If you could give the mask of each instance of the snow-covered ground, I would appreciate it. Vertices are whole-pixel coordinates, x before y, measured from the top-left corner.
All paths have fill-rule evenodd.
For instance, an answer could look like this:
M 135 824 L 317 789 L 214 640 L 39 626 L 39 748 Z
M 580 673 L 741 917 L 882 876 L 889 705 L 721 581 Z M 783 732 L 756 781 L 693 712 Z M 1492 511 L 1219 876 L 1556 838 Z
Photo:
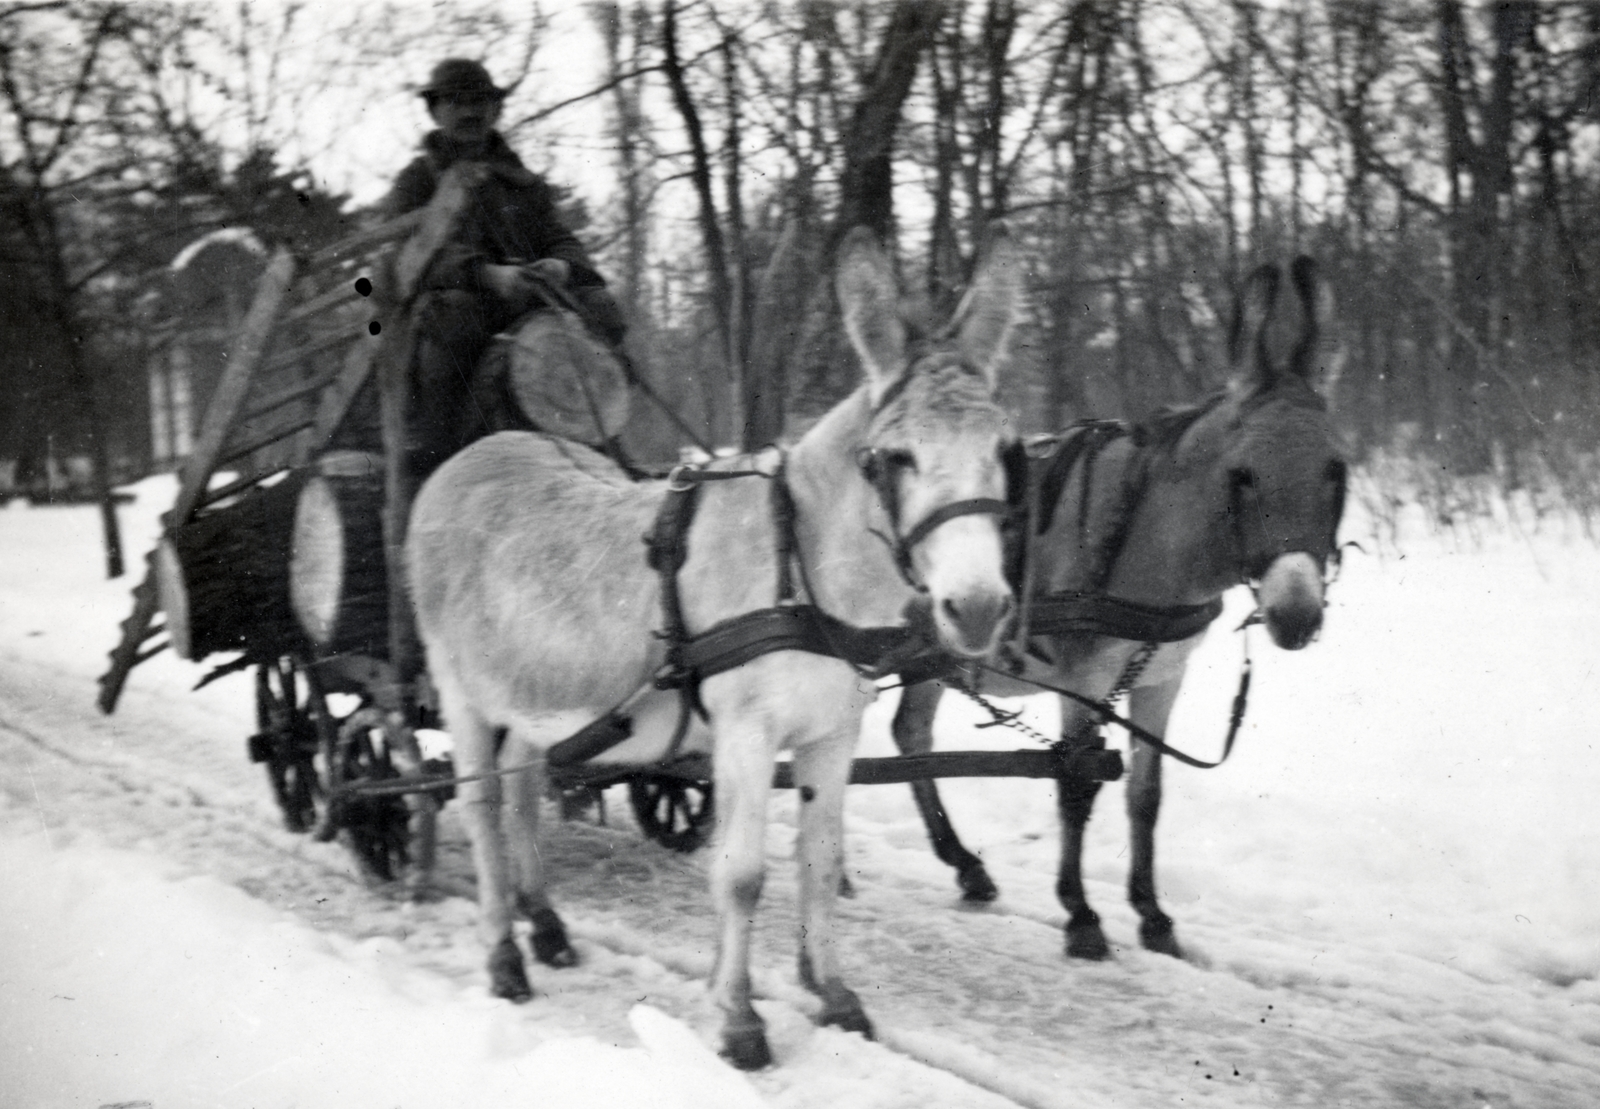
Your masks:
M 1141 951 L 1121 890 L 1127 864 L 1119 785 L 1106 788 L 1091 833 L 1085 873 L 1116 953 L 1103 965 L 1067 962 L 1052 890 L 1058 838 L 1049 784 L 1005 779 L 945 783 L 951 815 L 1004 891 L 992 907 L 961 908 L 950 875 L 930 854 L 905 787 L 856 787 L 850 800 L 849 862 L 858 895 L 842 907 L 846 967 L 881 1031 L 878 1044 L 809 1024 L 816 1007 L 793 975 L 792 797 L 778 795 L 755 965 L 779 1065 L 752 1077 L 733 1073 L 710 1052 L 716 1020 L 702 994 L 714 937 L 701 857 L 678 857 L 641 840 L 616 797 L 606 826 L 574 821 L 552 832 L 558 899 L 584 962 L 572 971 L 533 970 L 538 999 L 520 1008 L 486 998 L 463 835 L 446 809 L 443 900 L 416 906 L 360 883 L 339 848 L 283 832 L 260 769 L 246 762 L 243 739 L 253 728 L 250 680 L 240 675 L 191 693 L 204 668 L 162 655 L 134 671 L 116 716 L 102 717 L 92 703 L 132 582 L 105 582 L 93 508 L 0 509 L 0 1107 L 780 1106 L 795 1109 L 918 1106 L 1593 1106 L 1600 1103 L 1600 760 L 1592 719 L 1599 700 L 1600 548 L 1563 522 L 1502 521 L 1468 537 L 1430 532 L 1414 513 L 1381 551 L 1357 518 L 1345 527 L 1370 553 L 1350 555 L 1320 642 L 1293 656 L 1253 640 L 1257 679 L 1237 754 L 1211 773 L 1171 765 L 1160 836 L 1159 885 L 1190 957 L 1181 962 Z M 1196 662 L 1171 738 L 1200 755 L 1215 751 L 1231 697 L 1246 598 L 1238 595 Z M 148 545 L 173 486 L 152 479 L 122 515 L 131 551 Z M 1026 745 L 1022 737 L 972 730 L 973 715 L 954 703 L 940 723 L 943 747 Z M 861 753 L 887 753 L 887 697 L 869 718 Z M 1047 730 L 1053 709 L 1037 703 L 1030 719 Z

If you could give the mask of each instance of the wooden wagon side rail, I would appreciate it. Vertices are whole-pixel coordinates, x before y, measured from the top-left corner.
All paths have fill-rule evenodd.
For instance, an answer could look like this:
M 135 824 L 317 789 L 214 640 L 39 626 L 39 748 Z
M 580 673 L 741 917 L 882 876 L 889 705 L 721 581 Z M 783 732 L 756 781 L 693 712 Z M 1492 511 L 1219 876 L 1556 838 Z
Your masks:
M 278 467 L 301 464 L 331 436 L 376 365 L 394 361 L 399 367 L 387 373 L 391 380 L 402 377 L 410 356 L 408 314 L 426 267 L 449 237 L 469 197 L 468 185 L 452 170 L 428 207 L 358 232 L 302 261 L 285 248 L 276 250 L 258 283 L 247 315 L 228 347 L 225 364 L 200 425 L 195 446 L 180 471 L 178 496 L 161 521 L 167 532 L 189 523 L 203 509 L 255 485 L 271 472 L 248 462 L 257 451 L 294 441 L 276 455 Z M 385 317 L 379 341 L 365 341 L 368 332 L 330 331 L 305 343 L 273 347 L 290 322 L 327 318 L 361 299 L 353 284 L 345 285 L 338 270 L 400 240 L 393 262 L 375 282 L 374 308 Z M 145 578 L 133 589 L 133 610 L 121 625 L 121 636 L 99 685 L 98 705 L 102 712 L 113 712 L 131 669 L 168 645 L 145 646 L 163 629 L 157 620 L 160 605 L 153 562 L 149 559 Z M 334 350 L 348 346 L 340 365 L 303 382 L 275 386 L 268 371 L 292 367 L 320 352 Z M 217 470 L 241 461 L 242 476 L 216 489 L 210 485 Z M 264 429 L 251 422 L 278 411 L 284 415 Z M 296 414 L 289 406 L 296 402 L 315 401 L 311 413 Z M 319 289 L 316 278 L 332 276 L 333 287 Z
M 200 506 L 228 436 L 249 391 L 251 377 L 266 352 L 272 329 L 295 277 L 296 263 L 290 251 L 279 247 L 258 284 L 255 297 L 206 411 L 198 441 L 182 467 L 178 494 L 173 506 L 163 517 L 164 528 L 175 527 L 187 521 Z M 110 656 L 110 667 L 99 683 L 98 707 L 107 714 L 113 711 L 131 669 L 157 652 L 141 650 L 159 606 L 155 585 L 153 551 L 143 580 L 134 590 L 134 610 L 122 625 L 122 636 Z

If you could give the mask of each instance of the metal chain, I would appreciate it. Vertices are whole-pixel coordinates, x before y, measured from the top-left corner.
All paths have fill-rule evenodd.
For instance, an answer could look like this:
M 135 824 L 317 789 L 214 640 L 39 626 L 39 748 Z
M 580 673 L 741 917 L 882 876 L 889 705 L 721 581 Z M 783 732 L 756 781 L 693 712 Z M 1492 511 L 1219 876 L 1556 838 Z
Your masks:
M 958 691 L 990 714 L 990 722 L 977 725 L 980 729 L 1001 726 L 1011 728 L 1042 744 L 1049 745 L 1057 742 L 1021 720 L 1022 710 L 1006 711 L 977 691 L 975 684 L 962 677 L 950 682 Z M 1162 644 L 1147 641 L 1139 647 L 1124 668 L 1113 688 L 1103 699 L 1101 705 L 1108 709 L 1132 689 Z
M 963 678 L 958 678 L 950 683 L 959 691 L 990 714 L 991 718 L 989 722 L 977 725 L 980 729 L 1002 726 L 1011 728 L 1042 744 L 1049 745 L 1054 741 L 1021 720 L 1022 710 L 1006 711 L 978 692 L 975 686 Z
M 1102 704 L 1108 707 L 1112 706 L 1135 686 L 1161 645 L 1156 642 L 1147 642 L 1142 644 L 1129 660 L 1110 692 L 1103 699 Z

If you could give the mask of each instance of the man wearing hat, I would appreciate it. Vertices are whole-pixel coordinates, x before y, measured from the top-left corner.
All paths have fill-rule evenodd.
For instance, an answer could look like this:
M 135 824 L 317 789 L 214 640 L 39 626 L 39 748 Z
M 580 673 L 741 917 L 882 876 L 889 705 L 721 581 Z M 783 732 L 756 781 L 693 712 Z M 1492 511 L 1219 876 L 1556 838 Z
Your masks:
M 472 399 L 472 373 L 493 335 L 509 326 L 537 302 L 537 278 L 569 292 L 584 309 L 591 327 L 613 345 L 619 345 L 625 330 L 619 310 L 581 244 L 559 219 L 554 190 L 542 177 L 527 170 L 496 129 L 505 95 L 481 64 L 464 58 L 440 61 L 420 93 L 437 128 L 423 137 L 422 153 L 401 172 L 383 206 L 394 216 L 427 205 L 444 173 L 461 160 L 479 163 L 486 172 L 452 239 L 440 250 L 424 277 L 417 306 L 419 334 L 410 407 L 413 414 L 413 467 L 419 479 L 486 429 Z

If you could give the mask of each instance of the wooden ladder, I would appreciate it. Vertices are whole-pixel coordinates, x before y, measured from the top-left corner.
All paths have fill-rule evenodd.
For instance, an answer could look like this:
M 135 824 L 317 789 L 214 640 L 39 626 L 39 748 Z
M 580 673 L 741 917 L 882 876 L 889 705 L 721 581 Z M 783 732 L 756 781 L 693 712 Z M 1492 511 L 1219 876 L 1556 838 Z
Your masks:
M 353 235 L 302 260 L 282 246 L 275 251 L 258 283 L 249 309 L 225 356 L 225 366 L 208 404 L 193 449 L 182 465 L 176 502 L 162 517 L 164 534 L 185 525 L 209 507 L 244 492 L 277 473 L 306 465 L 324 448 L 376 367 L 383 401 L 385 453 L 394 457 L 399 416 L 403 415 L 403 386 L 415 339 L 410 310 L 428 265 L 450 236 L 469 199 L 472 182 L 464 168 L 446 173 L 429 206 Z M 98 707 L 111 714 L 132 669 L 171 645 L 157 616 L 159 607 L 152 550 L 143 580 L 132 591 L 134 605 L 99 685 Z M 233 472 L 235 478 L 213 488 L 212 480 L 220 472 Z

